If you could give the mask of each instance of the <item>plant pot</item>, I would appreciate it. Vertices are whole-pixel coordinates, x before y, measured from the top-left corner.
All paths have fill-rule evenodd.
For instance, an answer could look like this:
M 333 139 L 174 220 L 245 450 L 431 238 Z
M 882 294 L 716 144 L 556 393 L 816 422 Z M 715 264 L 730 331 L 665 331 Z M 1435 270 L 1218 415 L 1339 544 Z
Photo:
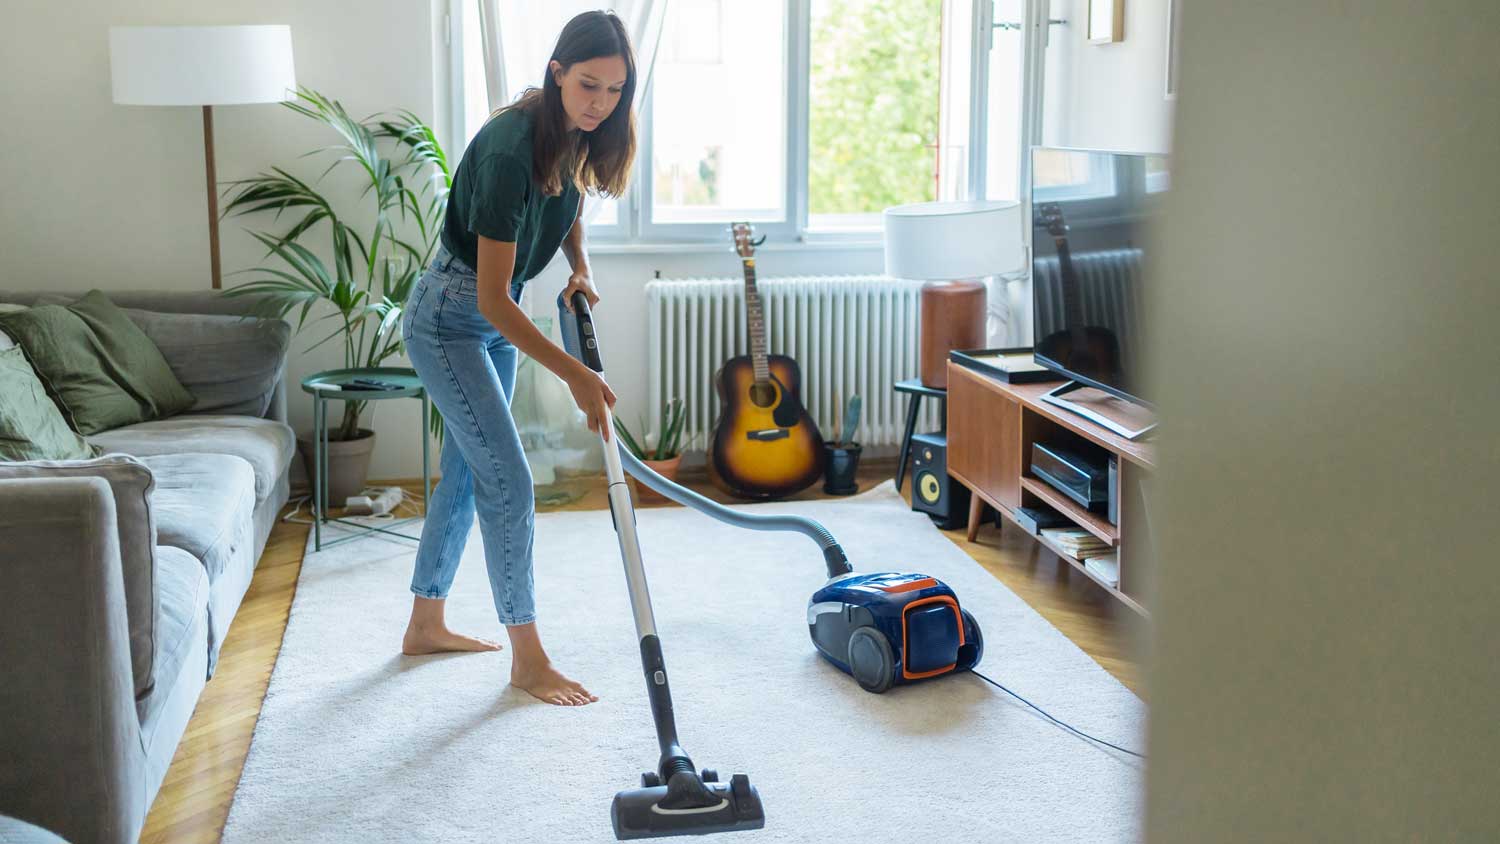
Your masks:
M 349 440 L 330 440 L 327 444 L 328 489 L 327 500 L 330 508 L 342 507 L 347 498 L 359 494 L 366 486 L 368 469 L 375 442 L 374 430 L 359 428 L 356 438 Z M 315 475 L 313 439 L 309 437 L 297 439 L 310 486 Z M 331 434 L 337 429 L 329 429 Z
M 642 461 L 648 467 L 669 480 L 676 480 L 681 461 L 683 455 L 679 454 L 673 458 L 662 460 L 646 459 Z M 632 477 L 632 482 L 635 487 L 637 503 L 646 504 L 658 504 L 667 503 L 671 500 L 650 489 L 637 479 Z
M 825 483 L 823 488 L 825 493 L 835 495 L 851 495 L 858 491 L 856 477 L 862 446 L 857 443 L 847 445 L 828 443 L 824 443 L 825 457 Z

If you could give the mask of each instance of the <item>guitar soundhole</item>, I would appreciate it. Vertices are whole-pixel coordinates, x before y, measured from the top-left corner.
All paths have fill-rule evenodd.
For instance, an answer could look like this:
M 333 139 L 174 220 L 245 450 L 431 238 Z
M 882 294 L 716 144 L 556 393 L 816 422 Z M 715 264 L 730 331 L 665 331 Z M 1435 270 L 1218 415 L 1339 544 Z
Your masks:
M 776 396 L 776 391 L 774 387 L 771 383 L 757 383 L 751 385 L 749 393 L 751 402 L 756 406 L 762 408 L 770 407 L 775 402 Z

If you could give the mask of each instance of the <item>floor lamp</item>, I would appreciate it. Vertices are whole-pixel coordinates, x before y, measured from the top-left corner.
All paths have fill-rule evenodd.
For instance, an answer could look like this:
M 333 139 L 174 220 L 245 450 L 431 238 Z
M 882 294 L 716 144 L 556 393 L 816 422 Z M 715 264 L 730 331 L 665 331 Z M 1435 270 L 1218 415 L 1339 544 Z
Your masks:
M 218 231 L 218 202 L 214 152 L 212 106 L 219 105 L 277 102 L 294 98 L 296 87 L 289 25 L 246 25 L 242 26 L 218 26 L 110 27 L 110 54 L 113 102 L 124 105 L 202 106 L 212 286 L 215 290 L 222 287 Z
M 983 348 L 986 341 L 987 305 L 983 278 L 1017 270 L 1024 261 L 1020 204 L 1013 201 L 943 201 L 895 206 L 884 211 L 885 273 L 889 277 L 925 280 L 920 302 L 920 381 L 926 386 L 946 390 L 946 363 L 951 350 Z

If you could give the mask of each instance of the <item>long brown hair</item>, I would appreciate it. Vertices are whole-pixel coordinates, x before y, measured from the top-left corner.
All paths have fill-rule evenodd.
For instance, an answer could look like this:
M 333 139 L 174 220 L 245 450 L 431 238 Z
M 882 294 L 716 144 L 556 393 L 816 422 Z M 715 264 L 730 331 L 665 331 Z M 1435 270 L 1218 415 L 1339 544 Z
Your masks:
M 636 149 L 636 126 L 632 107 L 636 81 L 635 58 L 626 28 L 614 12 L 592 11 L 576 15 L 563 29 L 551 55 L 541 88 L 530 87 L 512 104 L 495 113 L 521 108 L 533 118 L 533 178 L 549 196 L 562 193 L 560 172 L 565 161 L 570 179 L 579 191 L 593 190 L 617 198 L 625 192 Z M 578 130 L 569 137 L 560 88 L 551 69 L 551 61 L 558 61 L 564 73 L 576 62 L 617 55 L 623 57 L 627 72 L 619 103 L 609 117 L 590 133 Z

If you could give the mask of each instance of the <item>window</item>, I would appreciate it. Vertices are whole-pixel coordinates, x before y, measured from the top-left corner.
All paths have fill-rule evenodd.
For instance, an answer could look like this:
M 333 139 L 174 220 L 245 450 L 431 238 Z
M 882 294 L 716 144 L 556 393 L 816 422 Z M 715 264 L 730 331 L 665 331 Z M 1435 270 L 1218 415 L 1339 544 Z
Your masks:
M 1024 0 L 994 0 L 988 63 L 985 150 L 985 196 L 990 199 L 1019 200 L 1023 133 L 1021 125 L 1023 110 L 1023 60 L 1025 45 L 1024 25 L 1026 10 Z
M 884 207 L 933 199 L 938 124 L 941 0 L 811 0 L 808 147 L 808 228 L 815 230 L 879 230 Z
M 724 237 L 727 224 L 745 220 L 782 241 L 809 234 L 832 238 L 878 234 L 884 207 L 936 198 L 938 161 L 952 169 L 951 154 L 968 155 L 967 139 L 945 153 L 937 147 L 943 0 L 673 0 L 667 5 L 652 81 L 636 93 L 640 145 L 630 193 L 622 202 L 587 199 L 604 204 L 591 218 L 590 235 L 594 240 L 709 241 Z M 449 0 L 457 18 L 455 74 L 464 90 L 452 100 L 464 111 L 459 128 L 466 144 L 488 116 L 479 14 L 481 2 L 497 7 L 508 103 L 528 85 L 537 85 L 562 25 L 580 11 L 600 7 L 596 0 Z
M 747 3 L 722 0 L 674 0 L 668 7 L 644 121 L 649 137 L 649 198 L 645 232 L 670 237 L 670 229 L 694 227 L 710 238 L 720 235 L 726 222 L 787 223 L 787 4 L 770 2 Z

